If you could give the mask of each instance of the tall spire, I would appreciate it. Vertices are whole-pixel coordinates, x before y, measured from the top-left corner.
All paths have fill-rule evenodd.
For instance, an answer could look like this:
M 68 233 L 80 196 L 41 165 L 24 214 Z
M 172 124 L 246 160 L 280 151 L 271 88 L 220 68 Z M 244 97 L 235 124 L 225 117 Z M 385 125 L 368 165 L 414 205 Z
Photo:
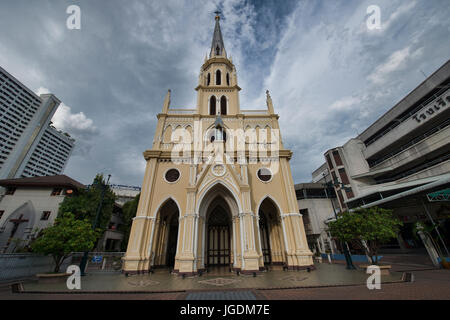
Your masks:
M 212 42 L 211 48 L 210 57 L 222 55 L 226 55 L 226 53 L 221 32 L 219 20 L 220 20 L 219 11 L 214 12 L 216 13 L 215 20 L 216 20 L 214 32 Z

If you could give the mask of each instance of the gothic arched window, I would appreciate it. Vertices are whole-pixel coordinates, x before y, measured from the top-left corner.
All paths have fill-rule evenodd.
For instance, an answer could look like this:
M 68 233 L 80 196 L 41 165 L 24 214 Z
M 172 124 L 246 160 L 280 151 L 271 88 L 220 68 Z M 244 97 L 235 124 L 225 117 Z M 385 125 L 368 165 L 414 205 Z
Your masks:
M 220 102 L 220 109 L 221 115 L 227 115 L 227 100 L 225 96 L 222 96 Z
M 218 70 L 216 72 L 216 85 L 221 85 L 221 72 L 222 71 Z
M 211 77 L 210 73 L 208 73 L 207 78 L 207 86 L 211 85 L 210 84 Z
M 230 86 L 230 80 L 229 73 L 227 73 L 226 78 L 227 86 Z
M 220 55 L 220 48 L 218 45 L 216 48 L 216 55 Z
M 210 115 L 216 115 L 216 100 L 215 96 L 212 96 L 210 99 Z

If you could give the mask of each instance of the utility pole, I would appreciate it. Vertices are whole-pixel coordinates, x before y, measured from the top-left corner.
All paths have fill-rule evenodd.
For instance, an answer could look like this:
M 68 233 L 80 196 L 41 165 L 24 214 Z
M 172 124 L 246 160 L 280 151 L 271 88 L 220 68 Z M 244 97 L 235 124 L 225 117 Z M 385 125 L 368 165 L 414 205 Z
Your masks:
M 111 176 L 109 173 L 107 181 L 105 185 L 102 185 L 102 191 L 99 206 L 98 206 L 96 214 L 95 219 L 92 225 L 92 229 L 95 230 L 97 227 L 99 220 L 103 204 L 105 194 L 108 187 L 109 181 Z M 80 272 L 81 276 L 85 276 L 85 270 L 88 258 L 89 251 L 85 251 L 81 260 L 80 265 Z

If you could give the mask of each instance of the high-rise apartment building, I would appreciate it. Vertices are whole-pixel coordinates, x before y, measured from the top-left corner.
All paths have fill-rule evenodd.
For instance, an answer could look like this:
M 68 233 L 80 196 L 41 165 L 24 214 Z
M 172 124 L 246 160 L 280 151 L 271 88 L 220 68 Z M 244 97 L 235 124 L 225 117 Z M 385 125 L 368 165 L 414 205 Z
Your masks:
M 25 86 L 0 66 L 0 179 L 38 176 L 57 175 L 63 172 L 74 146 L 74 140 L 66 133 L 59 131 L 51 125 L 51 120 L 61 102 L 52 94 L 43 94 L 39 96 Z

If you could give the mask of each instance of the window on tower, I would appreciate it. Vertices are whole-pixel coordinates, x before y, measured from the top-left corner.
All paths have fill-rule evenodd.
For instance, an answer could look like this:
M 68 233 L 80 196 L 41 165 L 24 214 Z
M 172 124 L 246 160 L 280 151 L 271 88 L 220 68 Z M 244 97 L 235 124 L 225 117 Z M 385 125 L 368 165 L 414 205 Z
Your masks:
M 220 105 L 221 115 L 227 115 L 227 100 L 225 96 L 222 96 L 220 101 Z
M 210 99 L 210 115 L 216 115 L 216 100 L 215 96 L 212 96 Z
M 230 80 L 229 73 L 227 73 L 226 78 L 227 86 L 230 86 Z
M 211 77 L 210 73 L 208 73 L 207 78 L 207 86 L 211 85 L 210 84 Z
M 216 72 L 216 85 L 221 85 L 221 72 L 222 71 L 218 70 Z
M 216 55 L 220 55 L 220 48 L 218 45 L 216 48 Z

